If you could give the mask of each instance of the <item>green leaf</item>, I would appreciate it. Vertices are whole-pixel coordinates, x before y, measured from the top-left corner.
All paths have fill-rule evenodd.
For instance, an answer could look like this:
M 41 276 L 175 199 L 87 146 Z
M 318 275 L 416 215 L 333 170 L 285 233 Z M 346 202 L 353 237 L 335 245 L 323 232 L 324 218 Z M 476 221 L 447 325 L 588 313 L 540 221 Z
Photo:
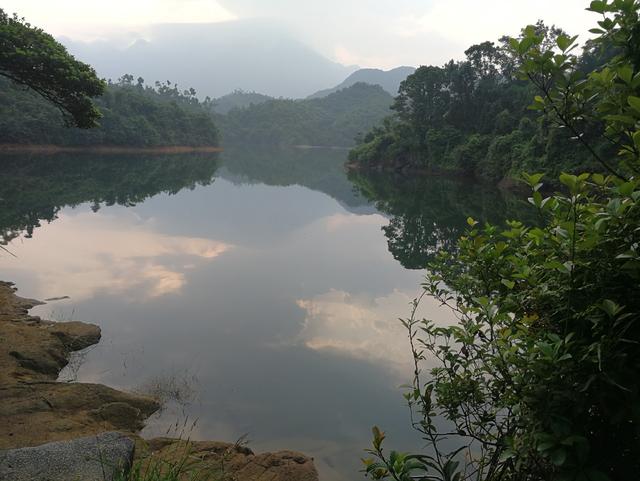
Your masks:
M 586 471 L 586 475 L 589 481 L 611 481 L 611 479 L 604 473 L 600 471 L 592 469 Z
M 566 459 L 566 452 L 564 449 L 560 448 L 552 452 L 551 456 L 551 461 L 554 465 L 558 466 L 562 466 L 565 463 Z
M 614 122 L 619 122 L 628 125 L 632 126 L 635 125 L 636 121 L 634 118 L 629 115 L 617 114 L 612 114 L 610 115 L 606 115 L 605 118 L 606 120 Z
M 576 38 L 575 36 L 571 38 L 565 35 L 560 35 L 556 38 L 556 42 L 561 51 L 564 52 L 573 44 Z
M 633 191 L 634 191 L 635 187 L 635 183 L 633 182 L 626 182 L 618 186 L 618 192 L 623 196 L 630 196 Z
M 627 99 L 628 103 L 636 112 L 640 113 L 640 97 L 633 96 L 629 96 Z
M 619 66 L 616 70 L 617 75 L 622 79 L 625 83 L 630 84 L 632 80 L 633 76 L 633 70 L 630 66 L 624 65 L 623 66 Z
M 610 317 L 612 318 L 616 316 L 622 309 L 620 306 L 613 301 L 608 299 L 605 299 L 601 304 L 600 306 L 603 311 Z
M 568 187 L 572 191 L 574 191 L 576 187 L 577 181 L 578 180 L 576 176 L 570 174 L 565 173 L 561 174 L 559 178 L 560 182 Z
M 501 282 L 504 285 L 509 289 L 513 289 L 514 285 L 515 287 L 515 282 L 507 279 L 502 279 Z
M 536 448 L 538 452 L 543 452 L 551 450 L 552 448 L 556 446 L 556 442 L 551 440 L 547 441 L 545 441 L 538 443 L 537 448 Z

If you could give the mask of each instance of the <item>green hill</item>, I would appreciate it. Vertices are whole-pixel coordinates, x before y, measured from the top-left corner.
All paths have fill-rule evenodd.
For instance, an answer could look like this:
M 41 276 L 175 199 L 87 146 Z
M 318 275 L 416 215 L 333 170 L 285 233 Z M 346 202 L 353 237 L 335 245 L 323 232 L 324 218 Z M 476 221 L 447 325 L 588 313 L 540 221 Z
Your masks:
M 236 90 L 231 93 L 218 98 L 213 101 L 213 111 L 219 114 L 226 114 L 234 108 L 244 108 L 263 103 L 273 99 L 273 97 L 255 92 L 248 92 L 241 90 Z
M 217 122 L 220 126 L 225 144 L 300 145 L 349 147 L 354 144 L 354 139 L 375 126 L 388 114 L 393 98 L 381 87 L 362 83 L 358 83 L 323 98 L 298 100 L 282 99 L 274 99 L 244 108 L 230 110 L 226 116 L 219 116 Z
M 60 112 L 51 104 L 34 92 L 21 87 L 6 79 L 0 77 L 0 144 L 53 144 L 63 146 L 91 146 L 98 145 L 148 147 L 171 146 L 215 146 L 218 142 L 218 132 L 210 112 L 210 101 L 200 102 L 194 90 L 180 91 L 175 84 L 167 82 L 163 84 L 156 83 L 155 87 L 145 85 L 141 77 L 135 84 L 132 75 L 125 75 L 116 83 L 109 83 L 103 96 L 94 100 L 103 116 L 99 121 L 100 127 L 86 130 L 66 127 Z

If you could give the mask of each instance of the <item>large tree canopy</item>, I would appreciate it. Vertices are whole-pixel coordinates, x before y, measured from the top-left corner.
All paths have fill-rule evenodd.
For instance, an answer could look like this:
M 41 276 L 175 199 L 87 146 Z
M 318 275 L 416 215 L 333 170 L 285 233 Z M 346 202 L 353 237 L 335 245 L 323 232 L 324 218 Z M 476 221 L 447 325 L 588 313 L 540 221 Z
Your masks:
M 78 61 L 58 42 L 43 30 L 32 26 L 15 15 L 11 16 L 0 9 L 0 75 L 7 77 L 34 90 L 57 106 L 61 111 L 66 122 L 81 128 L 90 128 L 96 126 L 101 114 L 93 104 L 91 98 L 101 95 L 105 88 L 104 82 L 98 78 L 93 68 L 86 64 Z

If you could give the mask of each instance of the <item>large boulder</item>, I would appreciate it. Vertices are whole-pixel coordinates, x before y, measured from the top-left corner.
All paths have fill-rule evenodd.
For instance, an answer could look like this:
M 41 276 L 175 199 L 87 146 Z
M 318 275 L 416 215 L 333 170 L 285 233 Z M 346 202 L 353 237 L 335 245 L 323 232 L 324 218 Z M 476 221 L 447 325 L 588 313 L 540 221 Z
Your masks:
M 38 446 L 0 451 L 0 481 L 111 481 L 116 473 L 128 469 L 131 465 L 134 453 L 134 442 L 124 435 L 116 432 L 105 432 L 97 435 L 74 439 L 69 441 L 62 441 L 49 443 Z

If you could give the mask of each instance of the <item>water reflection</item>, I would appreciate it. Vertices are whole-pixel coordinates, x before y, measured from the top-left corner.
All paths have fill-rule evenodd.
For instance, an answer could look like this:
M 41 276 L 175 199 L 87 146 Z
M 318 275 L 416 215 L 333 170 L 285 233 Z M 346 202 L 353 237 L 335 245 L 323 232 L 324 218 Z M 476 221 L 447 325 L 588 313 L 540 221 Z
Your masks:
M 209 262 L 230 249 L 231 245 L 209 239 L 164 235 L 154 232 L 153 220 L 142 220 L 129 211 L 117 214 L 97 216 L 89 212 L 67 212 L 60 214 L 56 222 L 39 232 L 37 243 L 27 242 L 10 245 L 16 257 L 8 257 L 4 264 L 6 275 L 20 277 L 26 272 L 35 277 L 32 292 L 39 298 L 66 295 L 78 302 L 98 295 L 113 294 L 128 296 L 135 291 L 135 295 L 145 299 L 180 292 L 186 282 L 185 273 L 203 262 Z
M 212 182 L 218 166 L 218 154 L 104 156 L 83 154 L 64 154 L 50 155 L 2 155 L 0 174 L 0 245 L 23 234 L 30 237 L 42 221 L 52 222 L 62 207 L 90 203 L 95 212 L 102 206 L 116 205 L 131 206 L 161 192 L 174 194 L 185 188 L 193 189 L 198 185 L 207 185 Z
M 0 225 L 16 258 L 0 254 L 3 277 L 17 282 L 24 296 L 41 298 L 68 295 L 72 298 L 37 308 L 36 314 L 66 319 L 70 316 L 99 323 L 104 337 L 77 370 L 77 380 L 133 389 L 182 382 L 181 374 L 197 381 L 187 409 L 168 410 L 150 423 L 145 435 L 160 435 L 182 415 L 198 421 L 191 438 L 233 440 L 248 432 L 255 450 L 299 449 L 315 457 L 324 481 L 359 480 L 359 461 L 374 423 L 384 427 L 399 449 L 414 449 L 419 441 L 408 427 L 408 416 L 398 386 L 411 378 L 409 351 L 397 317 L 407 317 L 423 273 L 402 267 L 420 268 L 439 245 L 450 245 L 464 226 L 467 215 L 490 218 L 512 208 L 512 201 L 495 193 L 481 192 L 441 179 L 405 181 L 365 177 L 353 178 L 359 192 L 343 173 L 344 151 L 250 151 L 226 151 L 219 160 L 214 157 L 183 156 L 134 159 L 106 158 L 13 159 L 4 163 L 0 191 L 3 203 Z M 421 315 L 450 323 L 450 315 L 428 300 Z M 14 237 L 22 231 L 33 237 Z
M 466 221 L 468 216 L 482 222 L 486 221 L 494 223 L 502 222 L 507 218 L 520 218 L 524 215 L 530 215 L 528 205 L 519 196 L 488 186 L 468 181 L 460 181 L 443 177 L 399 176 L 386 172 L 349 172 L 349 178 L 361 194 L 375 204 L 380 211 L 390 216 L 390 222 L 382 228 L 387 241 L 389 252 L 407 269 L 423 269 L 438 251 L 442 249 L 451 250 L 468 225 Z
M 297 299 L 297 304 L 306 311 L 304 323 L 298 337 L 304 345 L 313 350 L 339 353 L 357 359 L 369 361 L 395 371 L 398 377 L 398 385 L 407 380 L 407 373 L 411 373 L 412 359 L 411 354 L 407 347 L 407 332 L 400 322 L 388 322 L 400 316 L 407 318 L 415 295 L 415 290 L 403 291 L 396 289 L 386 295 L 374 297 L 366 293 L 354 294 L 340 290 L 332 290 L 309 299 Z M 441 324 L 449 324 L 455 320 L 450 311 L 439 312 L 438 305 L 433 299 L 426 298 L 422 303 L 416 314 L 417 318 L 427 317 L 435 312 L 439 313 L 438 320 Z
M 347 154 L 346 150 L 332 149 L 260 149 L 235 147 L 222 153 L 222 163 L 221 176 L 236 183 L 258 183 L 275 186 L 285 186 L 298 185 L 328 195 L 337 201 L 347 210 L 357 213 L 375 213 L 376 211 L 368 200 L 359 193 L 347 178 L 344 166 Z

